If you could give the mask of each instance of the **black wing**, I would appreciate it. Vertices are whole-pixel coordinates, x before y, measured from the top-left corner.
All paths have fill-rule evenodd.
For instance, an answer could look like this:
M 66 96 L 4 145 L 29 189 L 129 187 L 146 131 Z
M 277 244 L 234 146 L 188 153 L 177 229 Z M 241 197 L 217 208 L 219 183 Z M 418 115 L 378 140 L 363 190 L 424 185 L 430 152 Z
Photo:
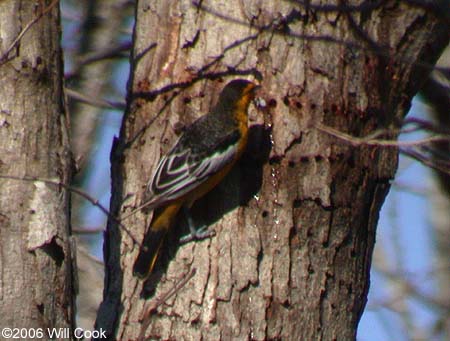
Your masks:
M 236 157 L 240 132 L 236 130 L 224 137 L 213 146 L 209 145 L 207 151 L 200 152 L 191 147 L 182 147 L 179 140 L 169 153 L 162 158 L 152 179 L 148 186 L 147 193 L 146 202 L 150 209 L 157 207 L 165 202 L 174 200 L 189 192 L 198 186 L 229 163 L 233 162 Z

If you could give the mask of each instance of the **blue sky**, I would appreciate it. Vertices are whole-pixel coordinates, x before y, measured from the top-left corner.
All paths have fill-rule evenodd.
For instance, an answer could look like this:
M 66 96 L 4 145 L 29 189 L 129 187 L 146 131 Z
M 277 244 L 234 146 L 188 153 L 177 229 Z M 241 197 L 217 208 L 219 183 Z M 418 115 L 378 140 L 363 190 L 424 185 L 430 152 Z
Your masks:
M 431 171 L 417 161 L 401 156 L 398 170 L 393 187 L 387 197 L 380 214 L 380 218 L 377 230 L 377 240 L 374 254 L 382 253 L 391 265 L 393 271 L 397 273 L 402 272 L 405 277 L 420 289 L 424 293 L 432 294 L 436 289 L 436 284 L 430 274 L 432 268 L 433 252 L 433 232 L 429 222 L 429 203 L 427 194 L 431 180 Z M 381 340 L 409 340 L 405 328 L 410 332 L 415 327 L 421 329 L 430 329 L 436 317 L 428 307 L 416 300 L 408 299 L 405 304 L 409 313 L 413 327 L 405 327 L 397 314 L 388 309 L 380 306 L 380 302 L 392 301 L 392 288 L 396 289 L 394 284 L 372 267 L 371 276 L 371 286 L 368 305 L 360 323 L 358 331 L 358 340 L 364 341 Z M 424 114 L 428 108 L 416 98 L 408 116 L 427 118 Z M 416 140 L 424 137 L 424 133 L 414 133 L 400 136 L 400 140 Z M 397 302 L 398 306 L 401 307 L 401 302 Z M 409 188 L 413 191 L 404 190 Z

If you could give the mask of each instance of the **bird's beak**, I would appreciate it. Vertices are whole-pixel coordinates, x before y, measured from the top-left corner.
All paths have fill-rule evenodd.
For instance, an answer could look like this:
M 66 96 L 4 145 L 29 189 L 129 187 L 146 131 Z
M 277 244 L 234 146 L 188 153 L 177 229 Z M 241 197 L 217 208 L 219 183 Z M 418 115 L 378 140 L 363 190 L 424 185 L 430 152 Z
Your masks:
M 253 87 L 251 90 L 253 92 L 254 92 L 261 88 L 261 86 L 257 84 L 252 83 Z

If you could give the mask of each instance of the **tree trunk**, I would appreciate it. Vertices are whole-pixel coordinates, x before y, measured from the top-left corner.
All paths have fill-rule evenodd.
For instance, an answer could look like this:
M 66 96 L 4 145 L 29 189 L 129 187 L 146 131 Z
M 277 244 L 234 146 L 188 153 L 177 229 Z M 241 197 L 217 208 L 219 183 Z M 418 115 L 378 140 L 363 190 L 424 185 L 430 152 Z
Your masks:
M 47 182 L 17 180 L 23 178 L 50 179 L 67 185 L 70 180 L 70 156 L 63 93 L 63 68 L 60 44 L 60 17 L 58 1 L 17 1 L 9 0 L 0 2 L 0 76 L 2 87 L 0 94 L 0 276 L 0 328 L 27 328 L 18 334 L 12 334 L 22 339 L 47 338 L 47 328 L 68 328 L 74 325 L 72 274 L 72 264 L 69 239 L 70 225 L 69 194 L 66 189 Z M 26 32 L 20 38 L 20 33 L 27 28 Z M 17 44 L 12 45 L 18 36 Z M 10 338 L 5 334 L 1 335 L 5 338 Z
M 397 167 L 397 149 L 349 141 L 348 135 L 361 137 L 385 129 L 379 137 L 392 139 L 427 69 L 418 67 L 414 62 L 433 63 L 448 40 L 444 23 L 425 9 L 394 3 L 368 7 L 361 12 L 354 7 L 330 10 L 303 7 L 292 2 L 220 1 L 208 4 L 172 0 L 149 3 L 138 1 L 128 107 L 120 134 L 112 153 L 112 187 L 111 212 L 122 217 L 140 205 L 144 188 L 160 158 L 174 142 L 181 125 L 189 124 L 211 108 L 224 84 L 234 78 L 262 79 L 262 109 L 251 108 L 251 134 L 247 153 L 222 184 L 194 207 L 197 219 L 209 222 L 218 235 L 211 239 L 179 246 L 174 235 L 164 250 L 165 258 L 149 281 L 150 298 L 143 300 L 143 283 L 132 276 L 132 269 L 139 247 L 114 221 L 109 221 L 105 247 L 106 276 L 104 300 L 99 310 L 97 325 L 120 339 L 136 339 L 144 328 L 147 338 L 207 340 L 232 339 L 347 340 L 355 338 L 357 325 L 366 303 L 371 259 L 379 211 Z M 139 242 L 152 216 L 139 212 L 122 222 Z M 174 295 L 167 294 L 180 283 Z M 150 321 L 148 329 L 142 321 Z

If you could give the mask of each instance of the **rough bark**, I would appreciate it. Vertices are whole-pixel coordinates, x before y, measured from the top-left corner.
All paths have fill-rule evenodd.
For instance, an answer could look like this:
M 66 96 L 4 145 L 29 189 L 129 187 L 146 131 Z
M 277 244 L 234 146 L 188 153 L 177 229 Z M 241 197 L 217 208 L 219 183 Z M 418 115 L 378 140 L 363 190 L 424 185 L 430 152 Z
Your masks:
M 70 178 L 70 158 L 66 119 L 64 107 L 62 54 L 60 47 L 60 19 L 59 6 L 53 1 L 26 1 L 9 0 L 0 2 L 0 54 L 1 58 L 0 69 L 1 88 L 0 99 L 0 174 L 23 178 L 39 178 L 67 184 Z M 62 328 L 73 327 L 74 314 L 73 309 L 72 266 L 69 238 L 69 194 L 64 188 L 39 181 L 24 181 L 0 177 L 0 328 L 27 328 L 29 334 L 41 327 L 46 339 L 46 328 Z M 24 28 L 38 17 L 7 55 L 5 53 Z M 20 339 L 32 339 L 40 336 L 21 333 Z M 41 16 L 44 9 L 50 10 Z
M 200 202 L 194 210 L 198 218 L 211 224 L 217 235 L 213 239 L 179 246 L 175 235 L 165 249 L 166 259 L 160 262 L 159 272 L 149 280 L 149 286 L 157 286 L 155 294 L 146 301 L 141 297 L 143 283 L 132 276 L 131 269 L 139 247 L 114 221 L 109 221 L 105 247 L 106 274 L 104 300 L 99 311 L 97 325 L 120 339 L 136 339 L 140 333 L 144 311 L 153 306 L 146 337 L 159 339 L 228 340 L 232 339 L 349 340 L 355 338 L 357 325 L 365 305 L 369 283 L 369 272 L 379 211 L 397 166 L 397 149 L 350 144 L 325 132 L 325 126 L 356 136 L 364 136 L 378 130 L 397 127 L 408 108 L 412 97 L 427 70 L 416 66 L 415 61 L 434 62 L 448 39 L 444 24 L 427 9 L 390 2 L 363 11 L 322 11 L 317 8 L 305 8 L 292 2 L 254 1 L 218 1 L 196 6 L 190 1 L 172 1 L 159 2 L 138 1 L 128 105 L 120 135 L 112 153 L 112 189 L 111 212 L 126 215 L 139 205 L 143 189 L 160 157 L 173 143 L 181 125 L 188 124 L 211 108 L 223 84 L 233 78 L 243 77 L 253 79 L 262 74 L 262 96 L 266 105 L 262 110 L 251 109 L 252 134 L 248 151 L 223 184 Z M 139 241 L 151 217 L 139 212 L 123 222 Z M 172 297 L 165 295 L 181 280 L 190 274 L 195 273 Z M 395 133 L 391 132 L 381 137 L 396 138 Z

